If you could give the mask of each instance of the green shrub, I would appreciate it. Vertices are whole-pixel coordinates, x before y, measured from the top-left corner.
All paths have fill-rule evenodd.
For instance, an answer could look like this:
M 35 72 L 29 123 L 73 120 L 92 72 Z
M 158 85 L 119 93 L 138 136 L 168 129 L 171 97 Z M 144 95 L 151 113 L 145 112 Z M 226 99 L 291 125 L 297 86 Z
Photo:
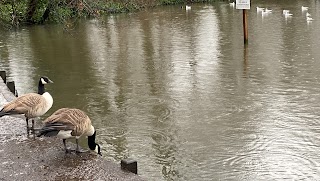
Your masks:
M 6 24 L 10 24 L 14 26 L 24 23 L 30 23 L 37 24 L 44 23 L 45 21 L 62 23 L 70 19 L 76 18 L 91 17 L 89 16 L 97 17 L 106 14 L 115 13 L 130 12 L 138 10 L 145 8 L 152 7 L 159 5 L 165 5 L 182 4 L 190 1 L 186 0 L 85 0 L 76 0 L 78 1 L 70 0 L 40 0 L 34 1 L 36 4 L 36 6 L 30 6 L 35 8 L 33 9 L 29 7 L 30 0 L 0 0 L 0 25 Z M 211 2 L 215 0 L 190 0 L 193 2 Z M 31 12 L 32 17 L 28 16 L 28 12 L 32 11 Z

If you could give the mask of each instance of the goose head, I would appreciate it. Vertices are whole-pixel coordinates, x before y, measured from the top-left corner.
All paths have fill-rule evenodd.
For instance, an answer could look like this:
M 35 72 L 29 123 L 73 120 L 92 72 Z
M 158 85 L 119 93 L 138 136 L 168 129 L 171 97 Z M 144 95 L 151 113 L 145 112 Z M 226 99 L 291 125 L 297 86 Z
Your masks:
M 47 76 L 44 76 L 40 77 L 40 78 L 38 86 L 38 94 L 42 95 L 43 93 L 44 95 L 45 91 L 44 85 L 49 83 L 53 83 L 52 79 L 51 81 Z
M 102 156 L 101 151 L 100 145 L 95 142 L 96 132 L 95 130 L 93 134 L 94 135 L 88 136 L 88 147 L 91 148 L 89 149 L 94 151 L 97 152 L 100 156 L 101 154 Z
M 39 83 L 44 84 L 53 83 L 52 79 L 51 81 L 47 76 L 42 76 L 40 79 Z

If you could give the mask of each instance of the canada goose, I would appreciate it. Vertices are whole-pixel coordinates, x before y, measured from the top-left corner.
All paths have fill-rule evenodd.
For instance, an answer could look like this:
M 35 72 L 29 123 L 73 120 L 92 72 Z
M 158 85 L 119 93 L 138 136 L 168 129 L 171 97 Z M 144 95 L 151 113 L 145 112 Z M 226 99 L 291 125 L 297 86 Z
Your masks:
M 44 76 L 42 76 L 39 81 L 38 88 L 38 93 L 28 93 L 21 96 L 17 98 L 3 106 L 2 110 L 0 112 L 0 117 L 8 115 L 16 115 L 23 114 L 26 118 L 27 128 L 28 134 L 29 132 L 29 126 L 28 121 L 29 119 L 38 117 L 43 115 L 52 107 L 53 103 L 53 99 L 51 95 L 47 92 L 45 92 L 45 88 L 44 85 L 50 83 L 54 83 L 48 77 Z M 34 119 L 32 119 L 32 125 L 31 129 L 34 130 Z
M 66 139 L 71 138 L 75 138 L 77 146 L 75 152 L 80 153 L 78 142 L 78 139 L 82 136 L 88 136 L 88 145 L 91 150 L 97 151 L 99 155 L 101 155 L 100 146 L 95 142 L 96 132 L 93 126 L 92 126 L 90 118 L 86 114 L 86 113 L 78 109 L 72 108 L 62 108 L 53 113 L 53 114 L 43 121 L 44 125 L 39 131 L 38 137 L 42 136 L 49 137 L 56 136 L 62 140 L 65 148 L 66 153 L 68 153 L 72 150 L 67 149 L 66 143 Z

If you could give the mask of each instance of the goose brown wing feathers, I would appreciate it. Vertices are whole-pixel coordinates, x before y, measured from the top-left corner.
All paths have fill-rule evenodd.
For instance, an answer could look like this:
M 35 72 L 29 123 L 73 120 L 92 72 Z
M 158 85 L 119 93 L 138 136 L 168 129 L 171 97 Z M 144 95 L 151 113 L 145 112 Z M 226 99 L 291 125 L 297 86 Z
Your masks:
M 42 105 L 43 102 L 45 102 L 43 97 L 41 95 L 34 93 L 29 93 L 19 97 L 5 105 L 2 110 L 4 112 L 8 112 L 13 111 L 17 112 L 21 114 L 27 114 L 28 112 L 29 111 L 33 109 L 37 109 L 37 107 Z
M 73 126 L 72 133 L 73 136 L 81 136 L 89 128 L 91 124 L 91 120 L 89 118 L 84 112 L 78 109 L 66 108 L 61 108 L 55 112 L 45 120 L 44 121 L 44 122 L 46 125 L 51 124 L 59 124 Z

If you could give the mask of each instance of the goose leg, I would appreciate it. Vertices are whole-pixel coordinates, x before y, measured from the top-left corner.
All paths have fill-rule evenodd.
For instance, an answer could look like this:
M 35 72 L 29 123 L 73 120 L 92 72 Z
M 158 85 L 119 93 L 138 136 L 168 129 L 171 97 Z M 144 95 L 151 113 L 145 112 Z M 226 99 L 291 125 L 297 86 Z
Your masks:
M 29 136 L 29 129 L 28 118 L 26 118 L 27 129 L 27 133 Z
M 31 133 L 33 134 L 37 133 L 35 132 L 40 130 L 38 128 L 36 129 L 34 125 L 35 125 L 35 121 L 33 118 L 32 121 Z
M 32 125 L 31 130 L 31 134 L 33 134 L 33 140 L 35 140 L 35 134 L 34 123 L 34 119 L 32 119 Z
M 76 139 L 76 153 L 80 153 L 78 142 L 78 139 Z
M 34 119 L 32 119 L 32 127 L 31 128 L 34 133 Z
M 36 135 L 33 131 L 33 140 L 36 140 Z
M 39 128 L 35 128 L 35 120 L 34 120 L 35 119 L 37 118 L 34 118 L 34 119 L 33 120 L 32 118 L 32 131 L 34 135 L 36 132 L 37 131 L 41 130 Z
M 71 153 L 71 150 L 68 149 L 66 145 L 66 139 L 63 139 L 63 142 L 66 154 Z
M 78 139 L 76 139 L 76 153 L 78 154 L 87 152 L 89 151 L 80 150 L 78 142 Z

